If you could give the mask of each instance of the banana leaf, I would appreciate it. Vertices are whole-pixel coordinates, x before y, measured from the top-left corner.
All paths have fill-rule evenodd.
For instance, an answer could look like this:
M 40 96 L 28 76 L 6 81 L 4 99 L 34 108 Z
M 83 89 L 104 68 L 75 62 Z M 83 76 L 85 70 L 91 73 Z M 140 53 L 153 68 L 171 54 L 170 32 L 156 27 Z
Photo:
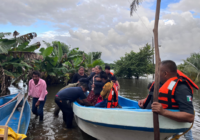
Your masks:
M 53 47 L 49 47 L 45 49 L 42 53 L 42 54 L 44 58 L 48 56 L 52 53 L 53 49 Z

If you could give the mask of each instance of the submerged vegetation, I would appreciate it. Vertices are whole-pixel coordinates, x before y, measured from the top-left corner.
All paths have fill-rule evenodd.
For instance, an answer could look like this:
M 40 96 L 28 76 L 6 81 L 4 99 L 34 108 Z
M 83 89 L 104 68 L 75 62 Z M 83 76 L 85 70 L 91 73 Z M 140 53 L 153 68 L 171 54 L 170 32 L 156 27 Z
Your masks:
M 40 48 L 40 42 L 35 43 L 29 46 L 30 41 L 38 35 L 35 33 L 30 33 L 20 36 L 16 30 L 13 34 L 13 38 L 5 38 L 6 35 L 11 35 L 11 33 L 0 33 L 0 95 L 10 94 L 8 88 L 11 84 L 17 86 L 20 80 L 27 84 L 30 78 L 31 78 L 31 74 L 33 70 L 37 70 L 41 72 L 41 77 L 49 84 L 67 83 L 80 66 L 84 66 L 88 70 L 89 70 L 96 65 L 104 66 L 104 62 L 100 59 L 101 57 L 101 52 L 92 52 L 88 53 L 88 54 L 84 52 L 79 50 L 79 48 L 71 48 L 64 43 L 58 41 L 54 41 L 50 43 L 43 41 L 46 46 L 45 48 Z M 39 48 L 39 54 L 34 52 Z

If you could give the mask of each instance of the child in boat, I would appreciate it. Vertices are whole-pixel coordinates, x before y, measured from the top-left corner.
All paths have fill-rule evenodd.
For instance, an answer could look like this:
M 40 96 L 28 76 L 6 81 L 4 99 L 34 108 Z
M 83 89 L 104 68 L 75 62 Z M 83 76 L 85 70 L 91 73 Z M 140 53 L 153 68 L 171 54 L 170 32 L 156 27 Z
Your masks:
M 113 83 L 117 88 L 118 91 L 118 85 L 116 81 L 117 80 L 114 74 L 112 77 L 111 75 L 111 80 Z
M 103 87 L 102 91 L 101 91 L 100 95 L 103 99 L 103 101 L 96 104 L 95 107 L 107 107 L 107 103 L 109 94 L 113 86 L 113 82 L 109 80 L 108 81 L 108 77 L 105 72 L 102 71 L 100 74 L 101 81 L 105 84 Z

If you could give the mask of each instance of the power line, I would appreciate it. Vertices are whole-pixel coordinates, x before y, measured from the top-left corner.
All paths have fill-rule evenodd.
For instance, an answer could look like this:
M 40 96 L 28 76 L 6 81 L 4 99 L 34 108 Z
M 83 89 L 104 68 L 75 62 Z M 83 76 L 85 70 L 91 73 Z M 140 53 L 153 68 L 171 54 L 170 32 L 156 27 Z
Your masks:
M 144 26 L 145 26 L 149 33 L 153 35 L 153 34 L 147 27 L 143 21 L 144 20 L 141 20 Z M 137 12 L 135 10 L 135 12 L 139 18 L 140 20 L 141 18 Z M 129 5 L 132 3 L 128 0 L 126 1 L 129 2 Z

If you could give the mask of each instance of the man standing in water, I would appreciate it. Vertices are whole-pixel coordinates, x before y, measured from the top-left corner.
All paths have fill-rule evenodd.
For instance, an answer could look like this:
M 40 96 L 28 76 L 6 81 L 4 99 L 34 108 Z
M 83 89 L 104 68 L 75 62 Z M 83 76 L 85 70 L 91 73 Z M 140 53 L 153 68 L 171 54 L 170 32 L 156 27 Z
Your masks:
M 32 78 L 29 82 L 28 93 L 28 97 L 29 95 L 28 99 L 30 102 L 30 97 L 34 98 L 33 99 L 32 104 L 32 109 L 33 115 L 34 113 L 37 117 L 39 114 L 40 118 L 40 121 L 43 121 L 43 108 L 46 101 L 46 97 L 47 93 L 48 93 L 46 89 L 47 87 L 46 82 L 42 79 L 40 77 L 40 73 L 38 71 L 34 71 L 32 74 Z M 38 108 L 39 106 L 39 110 Z
M 85 92 L 86 92 L 88 88 L 87 84 L 83 83 L 79 83 L 80 85 L 80 87 L 70 87 L 62 90 L 57 93 L 55 97 L 55 102 L 59 107 L 62 110 L 63 114 L 63 119 L 65 123 L 67 128 L 72 128 L 72 123 L 74 114 L 73 113 L 72 105 L 71 104 L 75 101 L 76 101 L 81 104 L 90 106 L 91 105 L 88 101 L 87 103 L 86 97 L 84 93 Z
M 179 71 L 177 71 L 177 68 L 176 63 L 170 60 L 166 60 L 161 62 L 160 71 L 160 83 L 161 83 L 159 91 L 158 102 L 153 102 L 153 88 L 154 86 L 153 83 L 149 90 L 151 91 L 150 92 L 147 98 L 138 101 L 138 104 L 141 108 L 152 109 L 152 111 L 169 118 L 176 121 L 181 122 L 193 122 L 194 120 L 194 110 L 192 102 L 193 92 L 193 87 L 197 89 L 198 89 L 197 85 L 190 80 L 189 78 Z M 185 134 L 185 138 L 188 140 L 193 140 L 191 129 L 189 132 Z M 171 111 L 167 110 L 168 109 L 178 109 L 181 111 L 175 113 Z

